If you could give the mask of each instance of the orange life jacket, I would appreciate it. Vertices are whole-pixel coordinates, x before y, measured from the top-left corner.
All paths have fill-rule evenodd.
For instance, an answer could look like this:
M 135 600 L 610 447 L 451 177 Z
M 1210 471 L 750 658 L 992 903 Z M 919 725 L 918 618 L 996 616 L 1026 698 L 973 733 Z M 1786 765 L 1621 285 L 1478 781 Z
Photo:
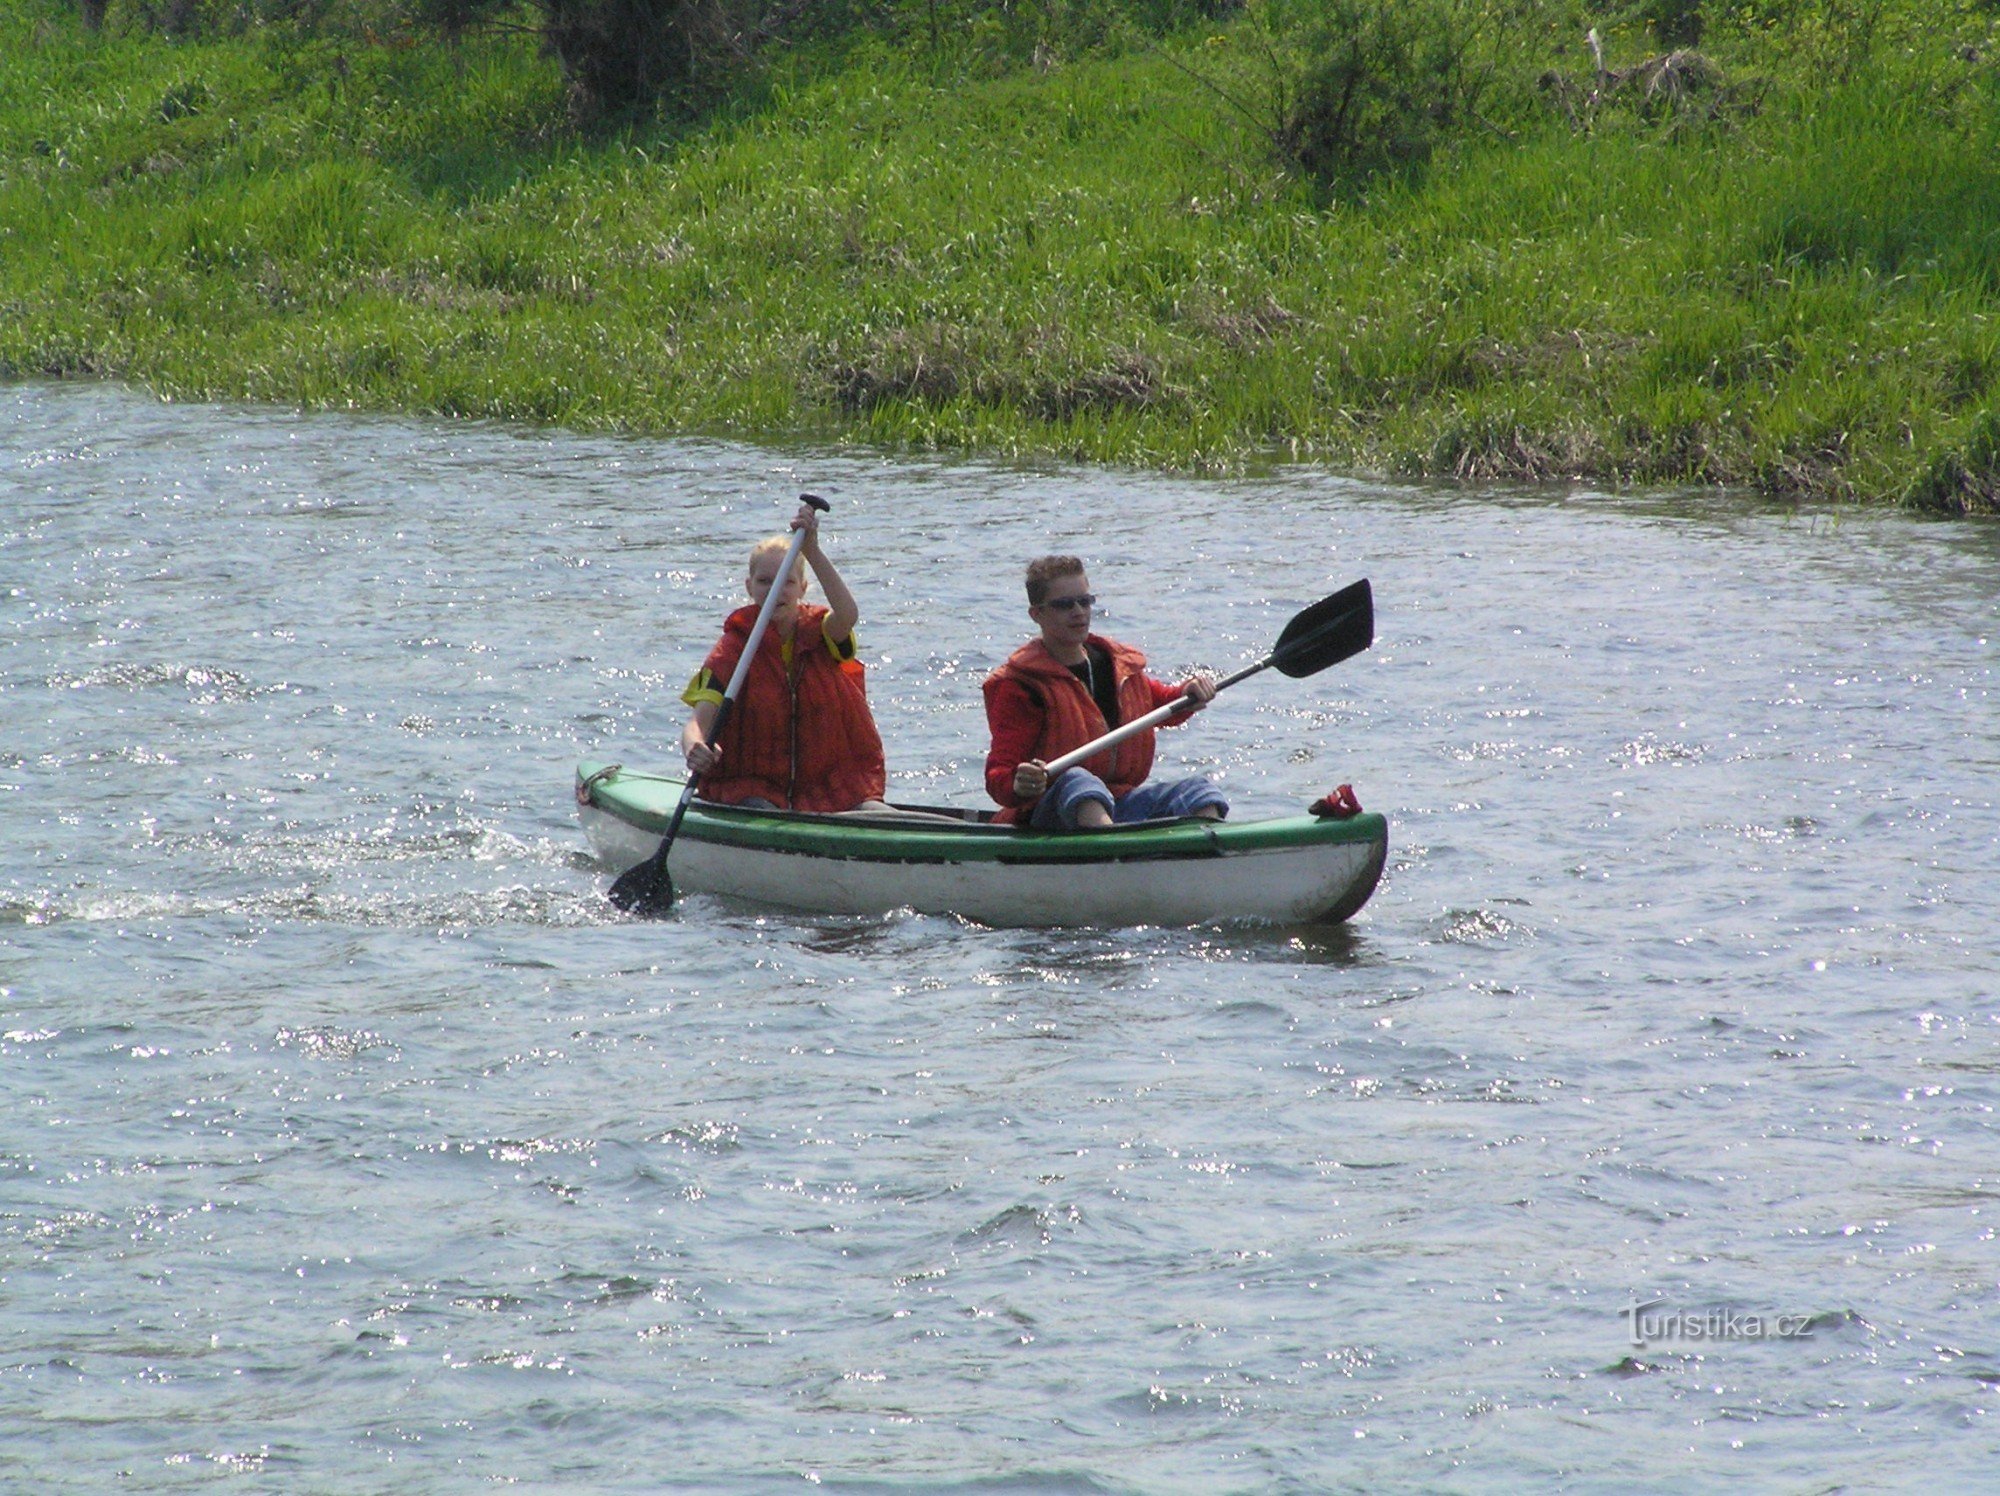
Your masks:
M 1051 654 L 1039 636 L 1018 649 L 988 677 L 987 687 L 1006 677 L 1023 683 L 1042 708 L 1040 733 L 1030 757 L 1046 763 L 1103 735 L 1111 729 L 1083 681 Z M 1102 779 L 1115 797 L 1121 797 L 1147 780 L 1154 762 L 1156 729 L 1148 728 L 1083 762 L 1080 766 Z M 1092 634 L 1087 643 L 1104 649 L 1111 659 L 1121 720 L 1128 722 L 1154 709 L 1156 703 L 1144 673 L 1146 657 L 1136 648 Z M 1007 823 L 1024 818 L 1031 806 L 1005 806 L 995 818 Z
M 866 699 L 864 668 L 857 659 L 836 659 L 822 634 L 827 608 L 803 603 L 798 606 L 789 667 L 774 629 L 761 642 L 721 734 L 722 758 L 717 770 L 699 784 L 700 797 L 725 804 L 760 796 L 785 809 L 816 812 L 844 812 L 885 793 L 884 751 Z M 703 666 L 718 680 L 726 682 L 740 658 L 759 609 L 748 604 L 732 613 Z

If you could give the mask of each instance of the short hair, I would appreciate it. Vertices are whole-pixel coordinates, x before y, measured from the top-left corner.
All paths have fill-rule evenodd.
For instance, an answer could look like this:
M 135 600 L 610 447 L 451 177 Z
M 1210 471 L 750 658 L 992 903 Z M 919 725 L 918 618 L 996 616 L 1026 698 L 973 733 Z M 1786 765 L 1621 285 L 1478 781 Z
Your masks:
M 1037 607 L 1047 600 L 1053 581 L 1066 576 L 1083 574 L 1085 569 L 1081 559 L 1072 555 L 1045 555 L 1030 562 L 1026 570 L 1025 585 L 1030 607 Z

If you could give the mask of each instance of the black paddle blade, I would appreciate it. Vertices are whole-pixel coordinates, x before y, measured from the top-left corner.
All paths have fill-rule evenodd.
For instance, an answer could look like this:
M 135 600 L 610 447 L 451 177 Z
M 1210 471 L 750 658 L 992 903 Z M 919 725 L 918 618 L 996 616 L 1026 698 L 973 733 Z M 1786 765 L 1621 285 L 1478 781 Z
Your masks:
M 1373 613 L 1371 585 L 1365 577 L 1296 614 L 1281 634 L 1272 651 L 1271 663 L 1284 674 L 1296 678 L 1309 676 L 1370 647 L 1373 641 Z
M 701 778 L 700 774 L 690 774 L 656 851 L 648 860 L 630 869 L 614 881 L 608 896 L 616 906 L 625 912 L 648 917 L 662 917 L 670 911 L 675 898 L 667 863 L 669 853 Z M 733 700 L 726 695 L 715 720 L 718 729 L 727 716 Z
M 629 869 L 615 880 L 607 894 L 611 902 L 624 913 L 645 917 L 664 917 L 671 909 L 675 893 L 664 860 L 656 856 Z

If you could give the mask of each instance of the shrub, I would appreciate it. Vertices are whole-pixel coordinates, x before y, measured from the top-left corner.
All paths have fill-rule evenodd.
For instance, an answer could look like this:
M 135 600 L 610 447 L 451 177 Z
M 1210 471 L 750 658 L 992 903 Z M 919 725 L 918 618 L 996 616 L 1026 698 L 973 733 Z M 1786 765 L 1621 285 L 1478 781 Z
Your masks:
M 1274 143 L 1285 162 L 1327 190 L 1356 188 L 1378 174 L 1420 168 L 1449 134 L 1475 118 L 1493 82 L 1515 22 L 1534 18 L 1541 8 L 1532 0 L 1516 6 L 1487 0 L 1323 0 L 1270 9 L 1277 37 L 1270 50 L 1278 72 Z
M 1692 48 L 1700 43 L 1704 29 L 1703 0 L 1642 0 L 1637 14 L 1650 28 L 1660 44 L 1669 48 Z

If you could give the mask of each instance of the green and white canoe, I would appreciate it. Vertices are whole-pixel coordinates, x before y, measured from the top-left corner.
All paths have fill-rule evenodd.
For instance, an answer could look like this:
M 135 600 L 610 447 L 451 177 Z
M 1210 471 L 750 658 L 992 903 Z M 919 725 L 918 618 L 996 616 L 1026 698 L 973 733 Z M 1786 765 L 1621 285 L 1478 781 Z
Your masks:
M 669 855 L 676 890 L 709 893 L 818 913 L 867 914 L 903 909 L 956 915 L 995 926 L 1179 926 L 1211 922 L 1336 923 L 1355 915 L 1375 889 L 1387 856 L 1387 823 L 1381 814 L 1363 813 L 1343 820 L 1301 816 L 1243 823 L 1182 819 L 1091 832 L 1039 833 L 994 824 L 981 812 L 900 807 L 890 812 L 823 815 L 737 809 L 692 801 Z M 602 864 L 615 875 L 651 859 L 683 790 L 683 780 L 585 760 L 577 768 L 576 795 L 582 827 Z

